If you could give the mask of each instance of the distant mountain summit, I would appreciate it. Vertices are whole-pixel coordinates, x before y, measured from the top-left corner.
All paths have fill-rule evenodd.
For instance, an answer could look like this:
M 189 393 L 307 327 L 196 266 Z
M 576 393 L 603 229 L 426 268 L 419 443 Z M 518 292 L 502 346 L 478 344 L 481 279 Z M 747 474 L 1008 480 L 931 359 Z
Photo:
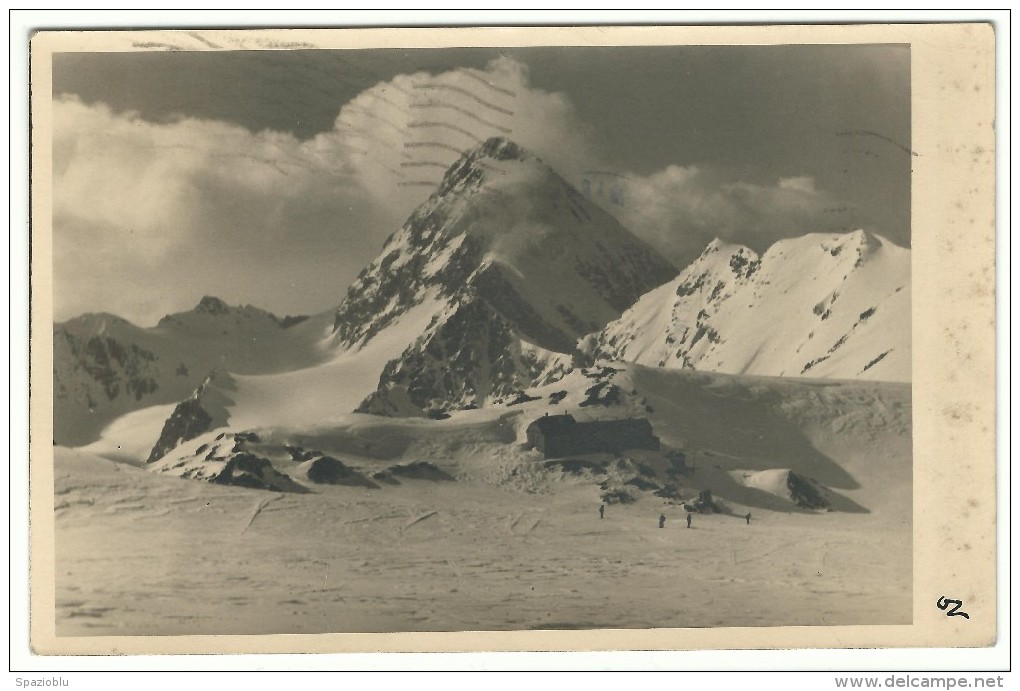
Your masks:
M 577 339 L 616 318 L 644 293 L 676 275 L 676 268 L 570 185 L 544 163 L 511 141 L 496 137 L 465 153 L 447 172 L 437 190 L 385 244 L 381 254 L 358 276 L 336 313 L 334 335 L 340 347 L 354 348 L 366 343 L 407 312 L 423 305 L 434 313 L 427 329 L 383 372 L 378 390 L 358 410 L 386 414 L 413 414 L 451 407 L 478 406 L 526 387 L 538 370 L 543 352 L 571 353 Z
M 254 333 L 275 327 L 287 328 L 306 320 L 307 316 L 289 316 L 281 318 L 265 310 L 251 305 L 233 306 L 216 297 L 207 295 L 202 298 L 195 308 L 189 311 L 165 315 L 156 326 L 177 332 L 200 332 L 207 331 L 211 328 L 222 332 L 224 324 L 230 324 L 233 328 L 250 331 Z
M 586 346 L 595 357 L 630 361 L 646 365 L 745 374 L 909 381 L 911 377 L 910 296 L 910 252 L 879 236 L 860 230 L 846 234 L 811 234 L 775 243 L 761 258 L 748 248 L 716 240 L 672 281 L 647 294 L 617 320 L 587 339 Z
M 143 328 L 108 313 L 88 314 L 54 325 L 54 437 L 57 444 L 80 445 L 95 440 L 104 425 L 123 414 L 144 407 L 178 401 L 189 395 L 211 370 L 221 369 L 239 373 L 273 372 L 313 363 L 319 356 L 311 345 L 322 333 L 311 333 L 302 323 L 307 317 L 280 319 L 266 311 L 251 306 L 233 307 L 217 298 L 205 296 L 193 310 L 164 316 L 155 327 Z
M 231 308 L 224 302 L 217 297 L 209 296 L 204 296 L 193 311 L 197 313 L 220 314 L 225 314 L 229 312 Z

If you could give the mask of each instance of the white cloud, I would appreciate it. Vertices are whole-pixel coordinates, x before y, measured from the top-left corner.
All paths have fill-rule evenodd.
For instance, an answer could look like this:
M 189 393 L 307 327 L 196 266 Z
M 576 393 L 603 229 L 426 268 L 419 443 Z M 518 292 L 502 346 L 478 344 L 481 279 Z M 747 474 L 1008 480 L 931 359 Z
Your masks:
M 459 69 L 436 75 L 424 73 L 401 75 L 366 90 L 341 108 L 332 131 L 318 135 L 308 146 L 318 153 L 329 152 L 343 156 L 367 192 L 405 217 L 438 185 L 444 172 L 462 152 L 494 136 L 508 137 L 545 160 L 563 175 L 570 175 L 587 165 L 592 149 L 587 128 L 565 96 L 530 87 L 527 66 L 506 57 L 492 61 L 485 70 Z
M 633 232 L 647 241 L 681 268 L 698 255 L 711 240 L 717 237 L 762 251 L 777 240 L 823 229 L 832 221 L 825 216 L 834 202 L 831 195 L 815 188 L 813 179 L 809 177 L 784 178 L 771 185 L 723 181 L 713 174 L 698 168 L 673 165 L 647 176 L 628 176 L 613 182 L 619 187 L 618 204 L 602 202 Z
M 272 286 L 263 283 L 273 272 L 251 271 L 252 266 L 279 265 L 280 241 L 296 248 L 317 244 L 327 233 L 336 233 L 342 209 L 369 220 L 374 216 L 361 200 L 341 161 L 306 156 L 303 144 L 290 135 L 271 132 L 253 133 L 226 123 L 188 119 L 166 124 L 148 123 L 132 113 L 115 114 L 103 105 L 87 105 L 66 96 L 54 102 L 54 194 L 55 306 L 58 320 L 85 311 L 113 311 L 148 324 L 170 310 L 179 309 L 206 292 L 220 291 L 233 300 L 257 302 L 261 298 L 279 309 L 285 306 Z
M 816 192 L 814 177 L 808 176 L 797 176 L 799 177 L 780 178 L 778 182 L 778 186 L 783 189 L 795 190 L 811 194 Z
M 54 102 L 54 172 L 55 303 L 57 320 L 88 311 L 111 311 L 141 323 L 152 323 L 167 312 L 188 308 L 204 294 L 215 294 L 232 303 L 252 303 L 285 314 L 328 308 L 338 304 L 351 280 L 416 206 L 429 195 L 461 152 L 492 136 L 507 136 L 537 155 L 581 188 L 588 178 L 589 192 L 629 228 L 680 266 L 694 257 L 716 236 L 762 249 L 776 239 L 823 228 L 823 209 L 833 201 L 807 177 L 787 177 L 769 185 L 727 181 L 696 167 L 671 166 L 645 177 L 621 173 L 593 180 L 585 171 L 609 170 L 593 136 L 566 96 L 531 87 L 526 65 L 502 57 L 481 70 L 458 69 L 437 75 L 415 73 L 377 84 L 340 107 L 333 129 L 303 142 L 291 134 L 269 131 L 254 133 L 230 123 L 192 119 L 153 124 L 132 113 L 115 113 L 102 104 L 87 105 L 70 96 Z
M 460 152 L 492 136 L 509 136 L 565 173 L 584 165 L 589 151 L 585 127 L 565 97 L 529 87 L 526 67 L 510 59 L 497 59 L 483 71 L 463 69 L 439 74 L 401 75 L 370 88 L 339 109 L 334 129 L 304 142 L 285 132 L 252 132 L 230 123 L 192 119 L 160 124 L 66 96 L 54 101 L 54 211 L 56 319 L 65 319 L 85 311 L 111 311 L 143 323 L 151 323 L 167 312 L 187 308 L 204 293 L 214 293 L 231 302 L 249 302 L 279 311 L 324 309 L 339 302 L 352 278 L 415 207 L 429 195 Z

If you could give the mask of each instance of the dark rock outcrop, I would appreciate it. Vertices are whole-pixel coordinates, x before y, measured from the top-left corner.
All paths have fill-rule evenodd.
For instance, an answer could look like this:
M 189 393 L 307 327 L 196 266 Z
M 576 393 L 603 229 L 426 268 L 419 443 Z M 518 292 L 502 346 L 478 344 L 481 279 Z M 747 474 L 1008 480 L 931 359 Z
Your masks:
M 414 480 L 423 480 L 435 482 L 455 481 L 455 478 L 428 461 L 414 461 L 409 463 L 391 466 L 385 470 L 374 473 L 372 478 L 391 485 L 400 485 L 400 478 Z
M 287 475 L 276 470 L 268 459 L 256 456 L 252 453 L 243 451 L 230 454 L 225 460 L 222 469 L 212 477 L 209 481 L 215 484 L 228 485 L 281 492 L 298 493 L 307 493 L 308 489 L 300 485 Z
M 608 489 L 600 495 L 602 501 L 607 504 L 625 504 L 632 503 L 636 500 L 633 495 L 624 489 Z
M 326 484 L 352 486 L 371 488 L 378 488 L 379 486 L 355 470 L 334 457 L 328 456 L 323 456 L 312 461 L 308 467 L 307 475 L 309 480 L 318 484 Z
M 414 461 L 406 464 L 400 464 L 389 467 L 387 471 L 390 475 L 401 478 L 427 480 L 436 482 L 443 481 L 454 481 L 453 477 L 430 462 L 424 461 Z
M 830 500 L 826 497 L 824 488 L 809 478 L 805 478 L 791 471 L 787 478 L 787 487 L 790 492 L 791 499 L 796 506 L 806 509 L 817 510 L 829 508 L 831 504 Z
M 190 398 L 178 404 L 164 424 L 160 436 L 145 461 L 147 463 L 153 463 L 184 442 L 191 440 L 210 429 L 213 422 L 213 416 L 202 407 L 202 396 L 206 388 L 212 380 L 216 373 L 209 375 L 195 391 Z
M 212 440 L 199 446 L 193 453 L 175 456 L 172 452 L 150 466 L 153 470 L 187 479 L 204 481 L 216 484 L 291 493 L 308 493 L 308 489 L 274 467 L 270 459 L 262 455 L 260 436 L 250 431 L 220 433 Z
M 389 362 L 380 376 L 379 387 L 358 407 L 357 412 L 381 415 L 406 415 L 417 409 L 421 414 L 479 407 L 490 397 L 508 397 L 517 395 L 537 377 L 541 370 L 540 364 L 521 348 L 519 337 L 515 335 L 512 325 L 480 300 L 473 300 L 459 306 L 443 323 L 408 347 L 400 357 Z

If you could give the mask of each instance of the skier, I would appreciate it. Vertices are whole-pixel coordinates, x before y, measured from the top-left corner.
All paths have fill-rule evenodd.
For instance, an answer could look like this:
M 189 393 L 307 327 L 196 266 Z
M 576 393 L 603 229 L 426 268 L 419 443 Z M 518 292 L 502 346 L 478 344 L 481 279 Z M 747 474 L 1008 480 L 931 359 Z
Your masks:
M 604 518 L 605 506 L 603 503 L 599 508 L 600 519 Z
M 660 529 L 664 527 L 664 525 L 666 518 L 664 514 L 660 514 L 658 527 L 660 528 Z
M 750 523 L 751 518 L 751 514 L 750 512 L 745 515 L 745 519 L 748 526 Z
M 691 528 L 692 520 L 692 513 L 688 512 L 686 517 L 687 523 L 687 528 Z

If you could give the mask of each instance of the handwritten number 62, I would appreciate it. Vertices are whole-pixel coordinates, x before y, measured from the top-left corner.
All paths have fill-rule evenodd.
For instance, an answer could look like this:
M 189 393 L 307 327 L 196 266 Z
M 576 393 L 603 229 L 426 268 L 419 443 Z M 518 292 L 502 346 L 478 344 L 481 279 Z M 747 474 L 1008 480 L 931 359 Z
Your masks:
M 946 616 L 961 616 L 969 620 L 970 617 L 968 613 L 959 610 L 963 603 L 961 600 L 945 598 L 947 597 L 941 596 L 937 602 L 937 607 L 941 610 L 945 611 L 951 606 L 953 607 L 946 612 Z

